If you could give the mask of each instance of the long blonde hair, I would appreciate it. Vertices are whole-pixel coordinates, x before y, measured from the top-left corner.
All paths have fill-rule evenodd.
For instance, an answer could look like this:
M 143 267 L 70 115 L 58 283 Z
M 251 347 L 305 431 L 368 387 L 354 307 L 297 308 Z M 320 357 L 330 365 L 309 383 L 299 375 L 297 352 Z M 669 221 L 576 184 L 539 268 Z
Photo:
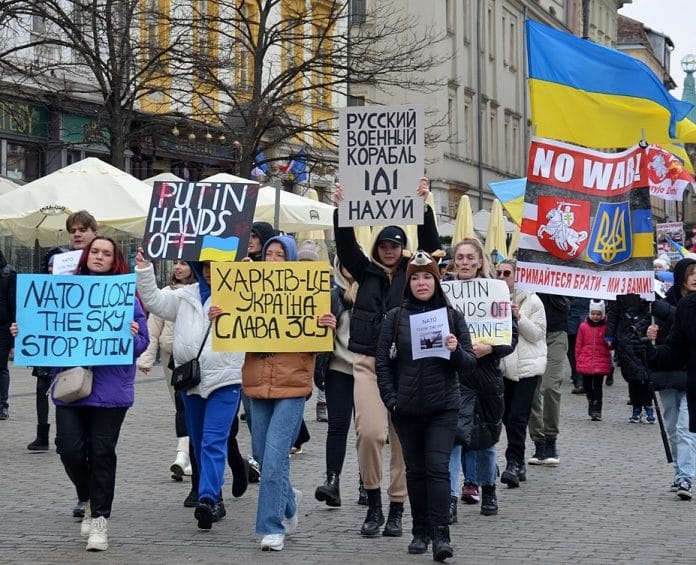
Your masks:
M 476 277 L 485 278 L 495 278 L 489 259 L 480 240 L 474 237 L 466 237 L 456 244 L 452 249 L 452 259 L 448 267 L 446 272 L 457 275 L 455 259 L 457 251 L 461 246 L 468 244 L 475 248 L 478 255 L 479 255 L 480 265 L 476 273 Z

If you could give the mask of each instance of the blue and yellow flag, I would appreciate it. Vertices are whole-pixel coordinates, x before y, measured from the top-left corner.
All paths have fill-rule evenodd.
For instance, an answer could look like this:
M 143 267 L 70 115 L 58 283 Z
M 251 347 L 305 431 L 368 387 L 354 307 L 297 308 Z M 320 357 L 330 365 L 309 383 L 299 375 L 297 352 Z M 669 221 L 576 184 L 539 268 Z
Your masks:
M 490 189 L 506 210 L 510 215 L 511 219 L 519 226 L 521 226 L 523 213 L 524 199 L 527 177 L 505 180 L 503 181 L 488 183 Z
M 678 243 L 669 237 L 665 236 L 666 241 L 669 243 L 676 253 L 677 253 L 683 258 L 687 256 L 690 252 L 689 250 Z
M 644 137 L 650 144 L 662 144 L 691 134 L 692 128 L 686 117 L 694 105 L 679 100 L 670 95 L 662 82 L 646 64 L 620 52 L 576 37 L 527 19 L 526 26 L 532 123 L 536 125 L 538 136 L 566 141 L 590 147 L 603 148 L 631 147 Z

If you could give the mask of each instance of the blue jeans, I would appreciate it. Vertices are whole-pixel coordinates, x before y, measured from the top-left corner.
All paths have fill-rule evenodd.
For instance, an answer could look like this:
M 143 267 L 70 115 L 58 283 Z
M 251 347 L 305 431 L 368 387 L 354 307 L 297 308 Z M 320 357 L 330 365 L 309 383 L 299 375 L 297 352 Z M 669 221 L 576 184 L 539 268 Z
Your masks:
M 232 421 L 236 414 L 240 399 L 241 386 L 237 384 L 216 389 L 206 399 L 197 394 L 181 394 L 185 407 L 186 422 L 190 440 L 193 444 L 199 470 L 199 501 L 205 498 L 215 502 L 220 497 L 224 480 L 224 475 L 227 458 L 227 445 Z
M 495 485 L 498 472 L 496 460 L 496 449 L 495 445 L 488 448 L 477 450 L 463 450 L 461 445 L 455 445 L 452 451 L 450 458 L 449 468 L 450 474 L 450 490 L 451 496 L 459 496 L 459 470 L 463 467 L 464 473 L 465 481 L 478 485 L 487 486 Z
M 696 433 L 689 432 L 689 416 L 687 404 L 686 392 L 672 389 L 666 389 L 659 392 L 663 407 L 663 417 L 671 448 L 674 461 L 675 482 L 685 480 L 691 483 L 696 471 Z
M 305 405 L 305 397 L 277 399 L 251 399 L 252 418 L 252 451 L 262 467 L 257 509 L 256 535 L 278 534 L 286 532 L 281 520 L 294 516 L 297 511 L 296 503 L 290 481 L 290 462 L 289 453 L 299 432 Z

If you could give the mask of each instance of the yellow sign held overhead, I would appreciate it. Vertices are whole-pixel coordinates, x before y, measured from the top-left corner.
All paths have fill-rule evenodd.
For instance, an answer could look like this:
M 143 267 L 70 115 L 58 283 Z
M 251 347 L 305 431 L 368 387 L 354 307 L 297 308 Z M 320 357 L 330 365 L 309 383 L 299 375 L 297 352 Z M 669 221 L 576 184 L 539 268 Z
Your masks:
M 214 351 L 273 352 L 308 352 L 331 351 L 333 347 L 333 334 L 331 329 L 317 325 L 319 317 L 330 312 L 330 271 L 328 263 L 318 262 L 284 262 L 280 263 L 262 262 L 211 263 L 212 303 L 222 308 L 224 313 L 214 320 L 212 331 Z

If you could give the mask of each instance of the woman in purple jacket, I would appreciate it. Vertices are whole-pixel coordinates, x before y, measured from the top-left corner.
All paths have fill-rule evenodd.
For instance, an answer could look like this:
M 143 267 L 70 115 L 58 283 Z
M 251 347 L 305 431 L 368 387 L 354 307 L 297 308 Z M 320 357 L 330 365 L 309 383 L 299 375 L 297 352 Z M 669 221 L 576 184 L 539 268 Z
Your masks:
M 146 316 L 138 298 L 134 298 L 134 317 L 129 326 L 134 340 L 133 359 L 128 365 L 105 365 L 92 367 L 93 381 L 91 395 L 66 405 L 55 398 L 57 431 L 56 442 L 58 451 L 67 474 L 75 486 L 80 501 L 86 501 L 85 514 L 81 524 L 81 536 L 88 538 L 86 550 L 101 551 L 108 549 L 107 519 L 110 515 L 114 493 L 117 457 L 115 450 L 121 427 L 127 411 L 134 401 L 134 386 L 137 358 L 149 345 Z M 129 267 L 118 245 L 112 239 L 99 236 L 95 238 L 84 250 L 77 270 L 77 275 L 109 275 L 128 274 Z M 20 332 L 14 323 L 11 330 L 15 336 Z M 62 369 L 53 369 L 54 374 Z

